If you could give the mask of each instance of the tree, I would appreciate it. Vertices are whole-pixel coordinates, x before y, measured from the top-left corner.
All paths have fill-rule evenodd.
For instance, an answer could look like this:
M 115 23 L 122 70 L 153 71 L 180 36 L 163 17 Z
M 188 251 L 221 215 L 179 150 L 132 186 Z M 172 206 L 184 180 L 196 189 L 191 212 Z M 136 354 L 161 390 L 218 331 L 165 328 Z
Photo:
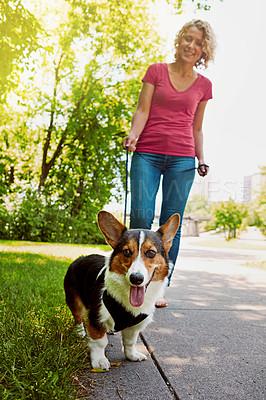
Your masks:
M 231 199 L 228 201 L 215 203 L 212 207 L 212 219 L 211 223 L 215 229 L 218 228 L 227 233 L 226 239 L 229 240 L 236 237 L 237 229 L 240 229 L 244 218 L 248 215 L 247 209 L 245 205 L 237 203 Z
M 15 122 L 8 113 L 2 129 L 5 138 L 2 142 L 3 155 L 1 167 L 5 173 L 2 185 L 5 192 L 15 189 L 11 182 L 16 183 L 18 189 L 21 184 L 23 192 L 29 184 L 33 190 L 38 186 L 43 199 L 43 205 L 50 205 L 65 215 L 65 231 L 70 230 L 82 233 L 82 229 L 75 228 L 78 220 L 84 221 L 84 236 L 78 240 L 87 241 L 88 233 L 95 224 L 96 214 L 109 200 L 112 195 L 119 197 L 121 190 L 122 172 L 124 168 L 124 152 L 121 145 L 122 139 L 120 132 L 125 134 L 134 111 L 140 84 L 140 78 L 150 62 L 161 60 L 153 54 L 159 54 L 159 38 L 148 15 L 149 1 L 128 1 L 122 4 L 119 0 L 86 1 L 66 2 L 61 0 L 52 4 L 41 3 L 48 8 L 45 13 L 40 7 L 41 14 L 38 20 L 43 28 L 39 40 L 40 49 L 31 55 L 29 62 L 33 67 L 30 72 L 30 78 L 21 75 L 20 97 L 14 95 L 17 111 L 21 111 L 21 119 L 16 115 Z M 43 14 L 48 20 L 48 14 L 56 11 L 60 18 L 52 28 L 48 25 L 44 30 Z M 28 202 L 32 202 L 34 197 L 27 190 Z M 23 199 L 24 210 L 28 206 Z
M 186 206 L 185 213 L 194 216 L 208 216 L 209 214 L 209 209 L 208 202 L 207 198 L 199 194 L 194 194 L 191 199 L 189 199 Z
M 39 48 L 28 61 L 32 68 L 27 75 L 21 76 L 21 86 L 24 85 L 23 94 L 16 91 L 16 97 L 20 96 L 18 108 L 23 102 L 26 106 L 25 117 L 20 123 L 26 125 L 24 135 L 28 136 L 30 132 L 37 131 L 43 144 L 41 168 L 39 176 L 39 187 L 44 187 L 46 179 L 60 159 L 60 165 L 64 160 L 62 153 L 63 148 L 79 138 L 83 140 L 90 124 L 90 131 L 96 124 L 106 130 L 108 123 L 112 132 L 111 139 L 113 147 L 118 138 L 113 134 L 126 130 L 136 102 L 136 93 L 140 86 L 136 83 L 149 62 L 154 58 L 153 52 L 158 46 L 159 39 L 147 14 L 150 1 L 138 2 L 128 1 L 125 5 L 118 1 L 68 2 L 61 0 L 57 2 L 42 2 L 34 11 L 43 29 L 39 37 Z M 3 141 L 3 148 L 7 154 L 12 150 L 12 134 L 10 121 L 3 120 L 2 127 L 7 141 Z M 55 13 L 61 17 L 52 28 L 50 22 Z M 34 103 L 28 100 L 28 105 L 24 99 L 28 96 L 34 98 Z M 83 131 L 83 135 L 78 135 L 76 130 Z M 9 109 L 2 114 L 10 115 Z M 45 26 L 45 17 L 50 23 Z M 108 107 L 99 107 L 104 102 Z M 18 172 L 15 165 L 15 174 Z
M 257 197 L 252 202 L 250 205 L 249 220 L 249 224 L 253 226 L 257 226 L 264 235 L 266 236 L 266 187 L 265 183 L 266 171 L 266 166 L 261 166 L 260 169 L 260 173 L 262 177 L 262 182 L 263 182 L 258 190 L 257 195 Z
M 114 195 L 117 200 L 121 195 L 123 185 L 124 157 L 121 133 L 127 131 L 135 108 L 142 77 L 148 65 L 153 62 L 161 61 L 163 57 L 161 41 L 150 13 L 151 0 L 129 0 L 125 2 L 118 0 L 48 0 L 40 2 L 26 0 L 31 12 L 26 15 L 38 21 L 37 49 L 33 52 L 30 46 L 22 54 L 26 61 L 22 64 L 19 57 L 17 64 L 13 58 L 12 68 L 13 75 L 19 78 L 19 86 L 8 86 L 6 101 L 1 108 L 0 161 L 0 195 L 3 199 L 6 194 L 19 192 L 25 211 L 36 196 L 31 193 L 38 189 L 42 205 L 53 215 L 53 221 L 59 221 L 63 233 L 72 240 L 87 241 L 89 235 L 75 239 L 74 233 L 94 231 L 95 215 Z M 6 24 L 7 36 L 12 37 L 15 26 Z M 11 0 L 7 4 L 21 4 L 20 0 Z M 77 221 L 83 221 L 83 230 Z M 56 237 L 52 232 L 50 236 L 54 241 Z M 29 29 L 30 37 L 35 38 L 33 33 Z M 37 220 L 45 221 L 45 211 L 44 217 Z M 59 240 L 66 240 L 61 235 Z M 35 39 L 30 42 L 35 45 Z
M 49 112 L 49 124 L 45 130 L 39 188 L 54 193 L 71 215 L 95 221 L 95 215 L 109 200 L 113 193 L 118 196 L 122 185 L 117 185 L 121 179 L 121 172 L 124 168 L 123 159 L 122 138 L 116 134 L 127 130 L 135 105 L 139 87 L 136 83 L 137 79 L 154 57 L 154 49 L 158 47 L 159 39 L 148 16 L 148 1 L 128 1 L 122 4 L 119 0 L 103 1 L 82 1 L 72 2 L 67 21 L 60 25 L 51 56 L 57 48 L 57 60 L 49 56 L 47 60 L 53 61 L 54 69 L 54 89 L 47 105 Z M 88 62 L 81 69 L 78 52 L 85 54 Z M 116 191 L 111 191 L 116 184 Z M 80 50 L 81 45 L 86 51 Z
M 21 63 L 23 59 L 25 60 L 31 52 L 37 49 L 37 43 L 36 39 L 37 33 L 40 27 L 36 19 L 22 4 L 21 0 L 0 0 L 0 47 L 1 51 L 0 78 L 0 100 L 5 100 L 4 96 L 8 89 L 15 86 L 18 82 L 18 71 L 22 68 L 23 64 Z M 14 73 L 12 77 L 12 72 Z
M 209 0 L 192 0 L 192 3 L 194 3 L 196 9 L 201 10 L 209 11 L 211 9 L 211 5 Z M 182 11 L 184 1 L 182 0 L 167 0 L 168 3 L 175 9 L 179 12 L 181 13 Z M 219 0 L 222 1 L 224 0 Z
M 15 93 L 20 82 L 23 71 L 27 71 L 29 67 L 29 56 L 38 49 L 37 35 L 40 30 L 40 26 L 36 19 L 23 5 L 21 0 L 0 0 L 0 55 L 1 59 L 0 68 L 0 198 L 8 192 L 14 187 L 15 183 L 16 174 L 20 175 L 18 181 L 23 182 L 29 178 L 23 169 L 20 159 L 22 154 L 28 153 L 28 146 L 26 144 L 28 137 L 25 133 L 25 122 L 27 117 L 24 109 L 22 115 L 18 109 L 14 109 L 14 97 L 19 97 L 16 95 L 9 97 L 10 92 Z M 18 144 L 22 138 L 21 146 Z M 33 170 L 31 165 L 28 170 Z

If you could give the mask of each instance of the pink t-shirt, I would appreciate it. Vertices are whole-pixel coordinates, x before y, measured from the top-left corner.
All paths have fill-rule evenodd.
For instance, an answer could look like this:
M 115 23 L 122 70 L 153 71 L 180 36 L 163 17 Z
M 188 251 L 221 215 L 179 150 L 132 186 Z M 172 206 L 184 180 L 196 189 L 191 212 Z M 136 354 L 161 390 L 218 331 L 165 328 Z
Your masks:
M 182 156 L 195 157 L 195 147 L 193 135 L 193 124 L 194 116 L 198 106 L 201 101 L 206 101 L 212 98 L 212 85 L 210 80 L 200 74 L 190 87 L 184 91 L 178 92 L 171 83 L 168 70 L 168 65 L 165 63 L 157 63 L 150 65 L 142 81 L 151 83 L 155 87 L 153 96 L 148 120 L 137 142 L 136 151 L 152 153 Z

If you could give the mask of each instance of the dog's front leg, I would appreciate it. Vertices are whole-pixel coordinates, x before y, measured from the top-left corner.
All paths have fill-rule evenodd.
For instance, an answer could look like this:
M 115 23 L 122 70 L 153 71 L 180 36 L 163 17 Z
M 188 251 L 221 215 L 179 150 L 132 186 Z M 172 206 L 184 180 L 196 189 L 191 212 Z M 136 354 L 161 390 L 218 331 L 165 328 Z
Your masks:
M 97 368 L 107 370 L 109 370 L 110 364 L 108 360 L 105 355 L 105 346 L 106 348 L 108 342 L 107 335 L 106 333 L 102 338 L 98 339 L 89 339 L 89 345 L 91 361 L 92 368 Z
M 136 341 L 137 343 L 137 338 L 140 331 L 140 329 L 135 327 L 130 327 L 132 328 L 127 328 L 122 331 L 122 338 L 124 350 L 124 355 L 125 353 L 126 358 L 132 361 L 140 361 L 145 360 L 148 358 L 142 353 L 137 351 L 135 347 Z

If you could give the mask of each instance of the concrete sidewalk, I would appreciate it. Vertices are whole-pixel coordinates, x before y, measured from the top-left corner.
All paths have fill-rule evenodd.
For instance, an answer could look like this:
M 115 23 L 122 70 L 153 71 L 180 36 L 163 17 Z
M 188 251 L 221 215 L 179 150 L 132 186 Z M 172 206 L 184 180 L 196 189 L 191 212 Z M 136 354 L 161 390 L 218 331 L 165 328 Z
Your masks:
M 148 361 L 136 363 L 125 360 L 121 348 L 121 334 L 110 335 L 106 354 L 111 362 L 121 362 L 120 366 L 114 367 L 107 373 L 87 373 L 81 377 L 85 385 L 88 378 L 94 380 L 93 389 L 88 399 L 161 400 L 173 399 L 190 400 L 266 400 L 266 359 L 265 354 L 266 332 L 266 272 L 241 266 L 247 261 L 258 259 L 266 259 L 266 252 L 252 252 L 236 250 L 209 249 L 192 246 L 183 241 L 178 264 L 173 277 L 172 285 L 166 292 L 168 308 L 156 310 L 154 320 L 143 333 L 138 345 L 140 350 L 148 354 Z

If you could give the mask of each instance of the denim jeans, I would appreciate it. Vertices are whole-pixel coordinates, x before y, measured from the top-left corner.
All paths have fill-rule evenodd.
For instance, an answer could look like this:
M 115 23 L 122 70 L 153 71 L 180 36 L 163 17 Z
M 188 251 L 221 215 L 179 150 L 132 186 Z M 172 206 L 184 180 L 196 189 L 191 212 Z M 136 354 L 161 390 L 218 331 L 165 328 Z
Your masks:
M 131 201 L 130 228 L 136 228 L 151 229 L 152 224 L 155 216 L 155 207 L 156 197 L 162 176 L 162 202 L 159 223 L 161 227 L 174 213 L 180 214 L 180 226 L 174 238 L 173 243 L 168 255 L 174 267 L 178 254 L 180 242 L 182 221 L 185 208 L 189 194 L 195 175 L 195 157 L 171 156 L 158 154 L 134 152 L 132 159 L 130 176 L 131 184 Z M 171 277 L 173 272 L 173 267 L 168 278 L 170 284 Z

